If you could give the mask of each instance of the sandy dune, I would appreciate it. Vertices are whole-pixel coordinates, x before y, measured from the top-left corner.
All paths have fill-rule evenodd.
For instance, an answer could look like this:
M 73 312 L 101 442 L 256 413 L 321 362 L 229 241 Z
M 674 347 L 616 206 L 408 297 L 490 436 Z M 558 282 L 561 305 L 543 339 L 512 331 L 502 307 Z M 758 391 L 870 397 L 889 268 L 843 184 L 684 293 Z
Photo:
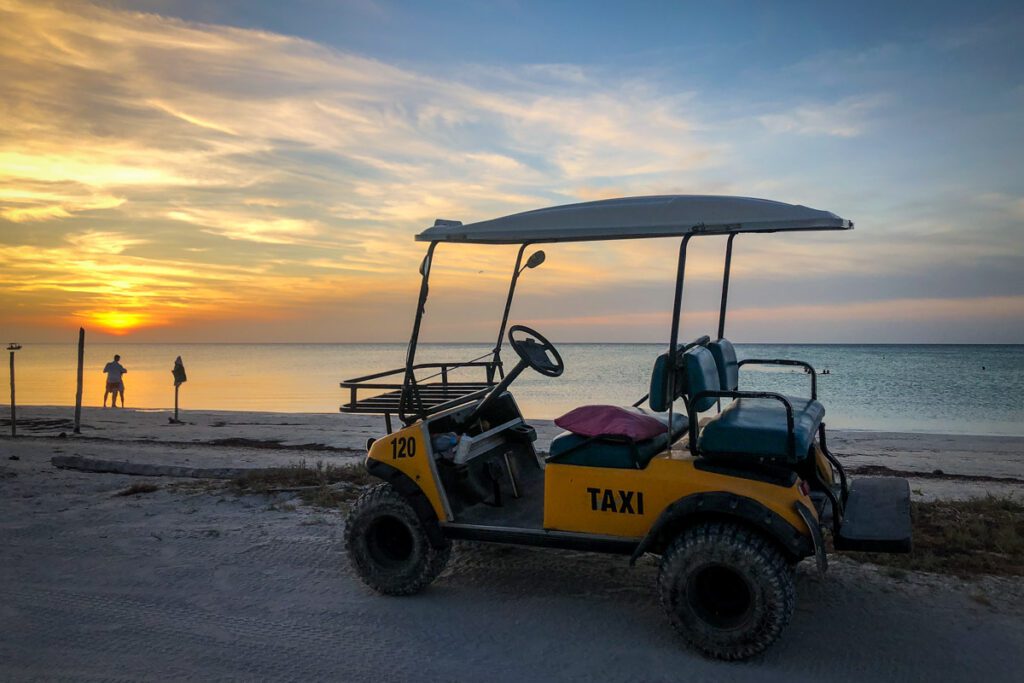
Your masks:
M 917 573 L 895 578 L 869 567 L 838 559 L 823 579 L 801 568 L 798 613 L 782 640 L 763 657 L 738 666 L 709 661 L 685 649 L 662 614 L 654 592 L 656 564 L 650 560 L 631 570 L 623 558 L 543 550 L 461 545 L 450 568 L 422 596 L 386 599 L 369 591 L 350 573 L 340 543 L 341 515 L 293 504 L 288 495 L 246 497 L 172 486 L 176 480 L 88 474 L 52 468 L 49 458 L 59 453 L 157 463 L 255 467 L 304 460 L 350 461 L 360 457 L 365 437 L 379 433 L 379 420 L 336 416 L 210 413 L 188 414 L 189 426 L 168 426 L 166 413 L 87 410 L 83 437 L 67 436 L 69 409 L 27 407 L 19 412 L 26 438 L 0 440 L 0 624 L 0 678 L 95 679 L 242 678 L 366 680 L 724 680 L 1017 680 L 1024 665 L 1024 583 L 1019 579 L 987 579 L 967 582 Z M 833 445 L 854 466 L 943 473 L 914 480 L 926 496 L 996 489 L 1021 491 L 1023 440 L 837 432 Z M 121 498 L 112 494 L 142 480 L 161 485 L 155 493 Z M 554 427 L 541 424 L 542 439 L 550 439 Z

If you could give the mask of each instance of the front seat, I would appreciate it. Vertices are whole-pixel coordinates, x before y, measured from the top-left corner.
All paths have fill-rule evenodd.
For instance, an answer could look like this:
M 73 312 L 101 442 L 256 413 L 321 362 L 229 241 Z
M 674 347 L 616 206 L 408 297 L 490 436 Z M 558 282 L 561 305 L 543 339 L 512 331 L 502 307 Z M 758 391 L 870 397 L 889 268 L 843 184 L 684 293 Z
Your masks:
M 656 456 L 688 432 L 687 416 L 677 413 L 672 415 L 672 427 L 670 431 L 668 409 L 674 398 L 681 396 L 685 384 L 681 381 L 676 382 L 676 396 L 670 399 L 669 356 L 667 352 L 656 359 L 652 373 L 648 402 L 650 410 L 634 406 L 623 407 L 602 405 L 581 406 L 554 421 L 567 429 L 552 441 L 548 461 L 552 463 L 598 467 L 642 469 Z

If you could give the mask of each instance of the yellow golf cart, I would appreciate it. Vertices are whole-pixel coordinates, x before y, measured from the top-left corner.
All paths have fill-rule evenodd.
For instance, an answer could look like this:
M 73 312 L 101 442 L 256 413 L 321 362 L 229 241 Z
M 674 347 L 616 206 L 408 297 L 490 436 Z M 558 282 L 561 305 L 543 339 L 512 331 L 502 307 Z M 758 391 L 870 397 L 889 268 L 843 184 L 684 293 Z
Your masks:
M 707 655 L 727 659 L 744 659 L 767 649 L 790 620 L 795 602 L 794 564 L 812 556 L 821 572 L 827 568 L 825 532 L 838 549 L 907 553 L 911 544 L 909 486 L 898 478 L 848 478 L 826 445 L 825 408 L 817 399 L 816 373 L 807 363 L 790 360 L 739 358 L 724 334 L 732 250 L 738 234 L 852 229 L 853 223 L 826 211 L 760 199 L 714 196 L 656 196 L 605 200 L 537 210 L 472 224 L 439 220 L 415 238 L 429 244 L 421 268 L 420 292 L 405 367 L 342 382 L 349 395 L 342 412 L 383 414 L 388 433 L 368 444 L 367 470 L 384 482 L 366 492 L 352 508 L 344 534 L 348 553 L 356 572 L 372 589 L 391 595 L 415 594 L 443 570 L 455 539 L 624 554 L 634 561 L 646 552 L 661 557 L 658 592 L 671 621 L 688 642 Z M 547 455 L 535 451 L 536 431 L 524 419 L 509 388 L 527 368 L 555 380 L 565 367 L 555 345 L 535 330 L 513 324 L 507 339 L 519 362 L 507 369 L 500 354 L 518 278 L 544 261 L 544 251 L 524 259 L 527 246 L 555 242 L 680 237 L 669 345 L 652 363 L 649 394 L 625 406 L 580 406 L 555 422 L 567 430 L 552 440 Z M 440 244 L 520 244 L 495 345 L 487 355 L 467 362 L 416 363 L 416 353 L 432 264 Z M 679 342 L 687 248 L 693 237 L 725 237 L 725 262 L 717 334 Z M 791 365 L 809 372 L 809 394 L 800 397 L 748 389 L 740 369 L 753 364 Z M 458 371 L 480 373 L 475 381 L 454 381 Z

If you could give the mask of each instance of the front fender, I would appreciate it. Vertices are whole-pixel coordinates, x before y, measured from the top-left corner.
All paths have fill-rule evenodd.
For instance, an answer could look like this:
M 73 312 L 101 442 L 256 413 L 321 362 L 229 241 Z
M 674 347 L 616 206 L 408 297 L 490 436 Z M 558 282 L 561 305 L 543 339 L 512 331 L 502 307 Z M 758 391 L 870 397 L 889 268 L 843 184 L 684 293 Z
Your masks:
M 446 546 L 446 540 L 441 530 L 437 516 L 432 505 L 419 486 L 407 475 L 398 469 L 386 463 L 368 457 L 365 464 L 368 473 L 388 483 L 409 502 L 423 524 L 430 542 L 437 548 Z

